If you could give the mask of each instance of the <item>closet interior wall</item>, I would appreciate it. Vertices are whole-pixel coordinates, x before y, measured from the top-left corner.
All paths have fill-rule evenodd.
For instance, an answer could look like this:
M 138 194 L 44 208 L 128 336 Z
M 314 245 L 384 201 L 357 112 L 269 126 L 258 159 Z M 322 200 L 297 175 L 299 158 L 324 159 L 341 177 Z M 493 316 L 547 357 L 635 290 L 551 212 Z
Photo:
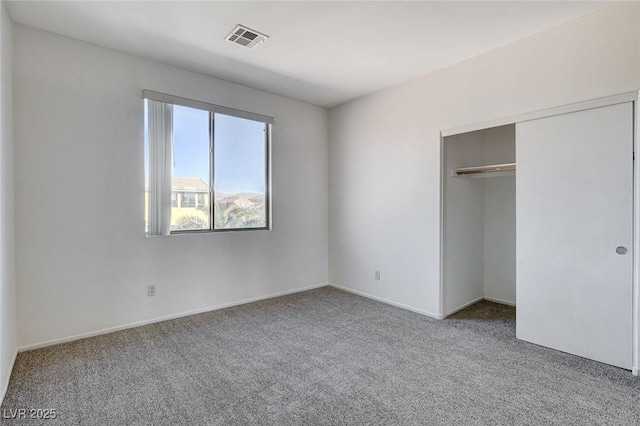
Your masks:
M 443 312 L 445 316 L 481 299 L 485 299 L 515 305 L 516 262 L 515 251 L 516 242 L 515 175 L 500 176 L 488 175 L 481 177 L 452 177 L 452 171 L 458 168 L 509 163 L 515 163 L 515 125 L 507 125 L 478 131 L 445 137 L 443 141 L 443 200 L 444 204 L 443 265 Z

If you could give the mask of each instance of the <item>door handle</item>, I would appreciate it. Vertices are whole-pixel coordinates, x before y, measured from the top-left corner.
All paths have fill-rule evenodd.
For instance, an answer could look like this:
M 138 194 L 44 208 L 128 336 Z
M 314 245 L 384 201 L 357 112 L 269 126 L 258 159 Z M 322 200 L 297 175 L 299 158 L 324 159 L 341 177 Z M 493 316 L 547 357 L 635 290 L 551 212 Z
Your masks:
M 622 246 L 618 246 L 616 249 L 616 253 L 620 255 L 624 255 L 628 253 L 628 249 L 626 247 Z

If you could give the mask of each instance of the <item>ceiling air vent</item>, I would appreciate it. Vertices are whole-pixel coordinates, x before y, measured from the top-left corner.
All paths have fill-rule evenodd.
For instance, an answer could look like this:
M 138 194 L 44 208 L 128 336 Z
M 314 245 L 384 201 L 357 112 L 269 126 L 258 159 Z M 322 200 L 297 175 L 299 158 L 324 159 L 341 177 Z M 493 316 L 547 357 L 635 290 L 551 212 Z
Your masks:
M 238 25 L 234 30 L 225 37 L 225 39 L 233 43 L 252 49 L 256 48 L 269 38 L 269 36 L 265 35 L 241 25 Z

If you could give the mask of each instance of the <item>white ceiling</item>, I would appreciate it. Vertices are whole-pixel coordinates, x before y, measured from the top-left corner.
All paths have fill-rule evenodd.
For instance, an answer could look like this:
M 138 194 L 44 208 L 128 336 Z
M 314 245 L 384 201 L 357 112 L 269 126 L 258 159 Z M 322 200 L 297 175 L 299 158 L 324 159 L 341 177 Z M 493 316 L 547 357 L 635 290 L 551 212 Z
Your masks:
M 166 63 L 259 89 L 327 107 L 406 81 L 596 11 L 612 4 L 608 2 L 317 2 L 205 2 L 84 2 L 50 1 L 41 2 L 9 1 L 8 8 L 14 22 Z M 228 42 L 223 39 L 239 23 L 271 36 L 269 41 L 253 51 Z

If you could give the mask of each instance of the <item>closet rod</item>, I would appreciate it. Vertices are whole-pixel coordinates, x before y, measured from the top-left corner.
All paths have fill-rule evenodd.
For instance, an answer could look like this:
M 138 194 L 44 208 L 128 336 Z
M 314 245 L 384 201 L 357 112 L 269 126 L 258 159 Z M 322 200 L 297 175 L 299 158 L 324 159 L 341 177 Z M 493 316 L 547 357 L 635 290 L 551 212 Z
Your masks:
M 457 176 L 461 176 L 483 174 L 495 173 L 510 172 L 515 172 L 516 168 L 516 163 L 506 163 L 508 164 L 491 165 L 474 167 L 458 168 L 455 172 Z

